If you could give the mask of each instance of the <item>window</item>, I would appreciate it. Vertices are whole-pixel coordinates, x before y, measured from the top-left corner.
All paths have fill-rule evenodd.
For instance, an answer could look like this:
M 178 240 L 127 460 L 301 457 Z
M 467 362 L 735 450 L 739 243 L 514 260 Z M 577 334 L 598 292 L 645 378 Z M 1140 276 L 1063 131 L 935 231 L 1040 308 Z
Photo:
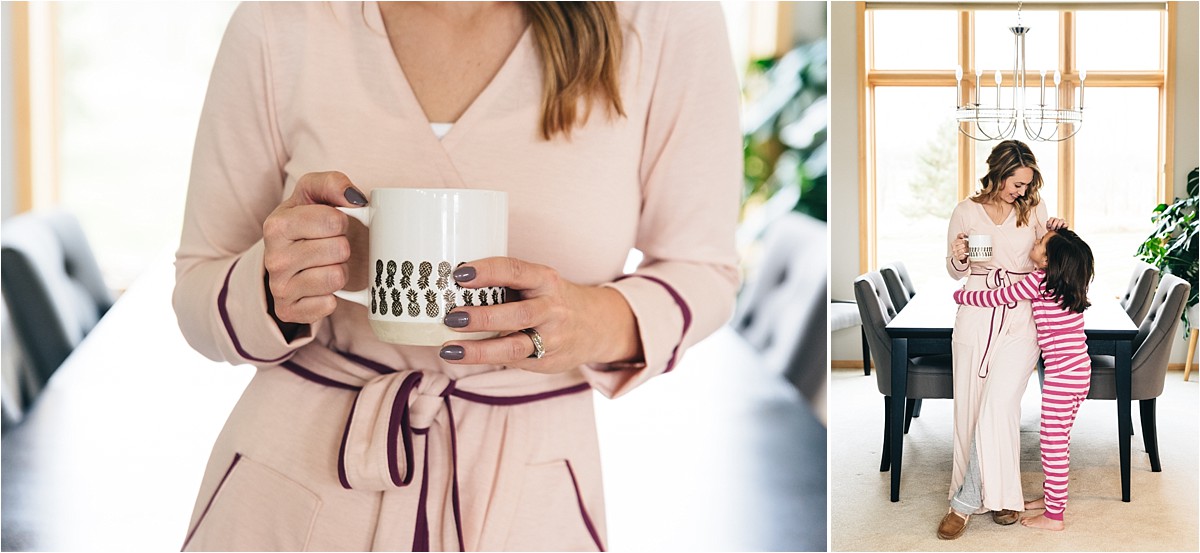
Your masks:
M 986 172 L 986 157 L 996 142 L 977 142 L 958 132 L 953 113 L 956 92 L 955 65 L 965 68 L 961 95 L 974 97 L 975 68 L 984 68 L 984 99 L 989 98 L 993 72 L 999 69 L 1011 79 L 1015 42 L 1008 28 L 1016 23 L 1016 11 L 972 10 L 969 5 L 866 3 L 860 11 L 864 23 L 861 151 L 865 153 L 861 171 L 864 271 L 892 260 L 903 260 L 917 282 L 944 278 L 945 232 L 952 205 L 978 190 L 978 178 Z M 1087 69 L 1084 126 L 1074 138 L 1061 142 L 1031 142 L 1019 130 L 1014 137 L 1031 145 L 1045 179 L 1042 196 L 1049 212 L 1063 218 L 1090 243 L 1096 258 L 1097 276 L 1091 291 L 1097 297 L 1119 294 L 1125 288 L 1138 244 L 1151 232 L 1150 212 L 1161 201 L 1168 200 L 1168 146 L 1163 138 L 1167 124 L 1165 53 L 1170 44 L 1168 19 L 1175 14 L 1162 3 L 1103 10 L 1100 4 L 1065 12 L 1026 4 L 1020 15 L 1022 24 L 1031 28 L 1026 40 L 1027 79 L 1036 95 L 1041 68 L 1064 75 L 1060 101 L 1077 106 L 1080 69 Z
M 34 210 L 59 205 L 79 217 L 110 288 L 123 289 L 154 260 L 170 253 L 178 244 L 195 134 L 211 68 L 226 25 L 236 5 L 232 2 L 192 3 L 92 3 L 70 2 L 30 6 L 44 23 L 30 26 L 29 40 L 32 45 L 46 45 L 42 54 L 31 61 L 37 70 L 31 77 L 33 111 L 48 114 L 33 123 L 32 134 L 47 137 L 34 143 L 34 178 L 31 183 Z

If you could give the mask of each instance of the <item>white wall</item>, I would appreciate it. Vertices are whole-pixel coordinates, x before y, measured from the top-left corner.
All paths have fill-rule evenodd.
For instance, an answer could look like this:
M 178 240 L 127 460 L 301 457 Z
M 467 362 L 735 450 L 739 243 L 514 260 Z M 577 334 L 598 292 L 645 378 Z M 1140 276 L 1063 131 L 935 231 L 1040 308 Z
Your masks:
M 830 298 L 840 300 L 853 300 L 852 281 L 859 273 L 858 150 L 857 56 L 856 9 L 854 2 L 832 2 L 830 7 L 829 72 L 831 123 L 831 139 L 829 180 L 831 260 L 830 271 Z M 861 359 L 861 344 L 859 331 L 848 329 L 831 334 L 831 360 Z
M 853 300 L 851 282 L 859 273 L 858 149 L 857 92 L 858 86 L 855 2 L 832 2 L 830 16 L 831 26 L 830 49 L 831 123 L 832 149 L 829 187 L 830 193 L 831 253 L 830 280 L 831 298 Z M 1200 119 L 1198 115 L 1200 56 L 1197 37 L 1200 33 L 1200 2 L 1180 2 L 1177 33 L 1176 82 L 1174 165 L 1174 196 L 1186 196 L 1186 174 L 1200 164 Z M 856 361 L 861 359 L 860 335 L 854 330 L 845 330 L 831 335 L 831 360 Z M 1177 340 L 1172 352 L 1171 363 L 1183 363 L 1186 355 L 1186 343 Z

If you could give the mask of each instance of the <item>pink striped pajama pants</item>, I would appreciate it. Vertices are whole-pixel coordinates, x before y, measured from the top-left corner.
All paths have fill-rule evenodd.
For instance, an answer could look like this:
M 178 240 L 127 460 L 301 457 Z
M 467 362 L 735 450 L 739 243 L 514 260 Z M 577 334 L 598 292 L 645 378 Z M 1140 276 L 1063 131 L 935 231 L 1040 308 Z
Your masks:
M 1047 358 L 1042 391 L 1040 443 L 1042 465 L 1045 477 L 1044 484 L 1045 517 L 1062 521 L 1067 501 L 1070 433 L 1079 408 L 1089 392 L 1091 367 L 1089 356 L 1085 352 Z

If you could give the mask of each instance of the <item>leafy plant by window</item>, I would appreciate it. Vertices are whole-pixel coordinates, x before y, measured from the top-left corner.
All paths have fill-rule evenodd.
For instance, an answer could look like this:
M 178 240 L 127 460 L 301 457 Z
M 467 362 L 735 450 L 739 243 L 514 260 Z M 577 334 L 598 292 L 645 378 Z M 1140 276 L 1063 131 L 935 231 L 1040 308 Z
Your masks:
M 793 204 L 790 208 L 823 221 L 827 220 L 827 172 L 828 100 L 826 94 L 827 70 L 827 53 L 825 41 L 820 41 L 795 48 L 779 58 L 755 60 L 751 65 L 746 80 L 747 106 L 744 117 L 744 180 L 743 213 L 774 198 Z
M 1197 252 L 1198 223 L 1197 225 L 1198 181 L 1200 177 L 1200 167 L 1188 173 L 1187 190 L 1188 196 L 1184 198 L 1177 198 L 1170 204 L 1161 204 L 1155 208 L 1152 220 L 1156 227 L 1138 249 L 1137 256 L 1155 266 L 1162 272 L 1168 272 L 1190 283 L 1191 288 L 1187 303 L 1188 309 L 1198 302 L 1197 288 L 1198 262 Z M 1183 315 L 1185 330 L 1190 330 L 1191 322 L 1186 308 Z

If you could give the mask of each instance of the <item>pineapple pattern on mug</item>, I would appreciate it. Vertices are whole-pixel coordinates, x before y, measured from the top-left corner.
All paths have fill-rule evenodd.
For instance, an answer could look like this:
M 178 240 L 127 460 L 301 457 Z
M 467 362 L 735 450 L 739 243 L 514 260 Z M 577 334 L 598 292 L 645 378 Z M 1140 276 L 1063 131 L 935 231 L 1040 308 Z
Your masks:
M 506 290 L 500 286 L 476 289 L 464 288 L 451 278 L 451 264 L 443 260 L 436 264 L 437 279 L 433 279 L 435 264 L 429 261 L 416 262 L 407 260 L 398 263 L 394 260 L 385 261 L 380 259 L 375 262 L 374 286 L 370 288 L 371 303 L 370 308 L 372 314 L 417 318 L 421 317 L 436 318 L 460 306 L 480 306 L 497 305 L 506 302 Z

